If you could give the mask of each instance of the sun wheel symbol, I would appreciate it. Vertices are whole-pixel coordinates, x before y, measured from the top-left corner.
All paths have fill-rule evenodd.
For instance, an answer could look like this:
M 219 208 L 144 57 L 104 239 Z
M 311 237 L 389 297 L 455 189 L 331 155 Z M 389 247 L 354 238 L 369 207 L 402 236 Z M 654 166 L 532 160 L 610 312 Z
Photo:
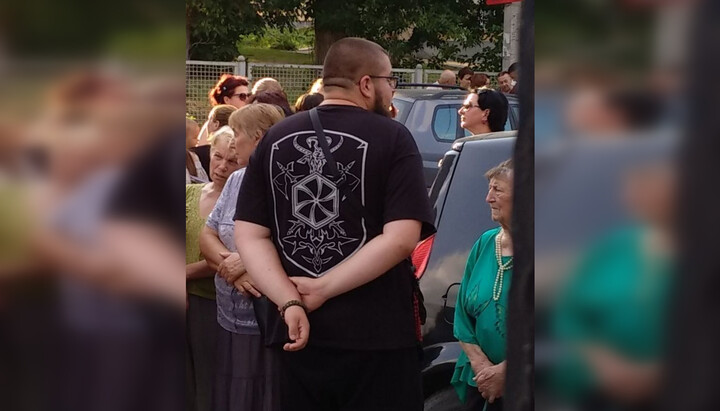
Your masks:
M 297 218 L 310 226 L 314 229 L 319 229 L 332 221 L 337 217 L 338 213 L 339 198 L 337 190 L 333 183 L 321 175 L 315 174 L 307 177 L 299 182 L 293 187 L 292 198 L 294 206 L 293 215 Z

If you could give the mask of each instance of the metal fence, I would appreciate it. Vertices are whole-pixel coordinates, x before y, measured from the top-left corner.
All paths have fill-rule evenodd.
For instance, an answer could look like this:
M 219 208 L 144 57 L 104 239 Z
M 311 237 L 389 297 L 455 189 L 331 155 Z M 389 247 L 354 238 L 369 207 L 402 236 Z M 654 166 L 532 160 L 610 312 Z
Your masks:
M 251 83 L 263 77 L 271 77 L 277 79 L 282 85 L 286 92 L 290 105 L 294 105 L 297 98 L 308 90 L 314 81 L 321 76 L 322 66 L 318 65 L 301 65 L 247 62 L 242 56 L 235 62 L 186 61 L 186 100 L 187 114 L 193 116 L 200 122 L 204 122 L 211 107 L 208 98 L 209 91 L 215 84 L 221 75 L 225 73 L 246 76 Z M 436 82 L 443 70 L 426 70 L 419 65 L 413 69 L 392 68 L 392 74 L 399 77 L 401 82 L 430 83 Z M 495 73 L 486 73 L 492 76 L 493 84 L 495 84 Z
M 424 70 L 423 73 L 423 83 L 432 83 L 436 82 L 439 78 L 441 73 L 442 73 L 442 70 Z

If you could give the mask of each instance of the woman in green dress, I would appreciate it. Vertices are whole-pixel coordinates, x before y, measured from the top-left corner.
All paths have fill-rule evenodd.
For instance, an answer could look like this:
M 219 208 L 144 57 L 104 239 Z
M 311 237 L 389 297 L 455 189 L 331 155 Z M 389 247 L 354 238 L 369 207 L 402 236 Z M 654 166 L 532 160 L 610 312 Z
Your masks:
M 459 292 L 455 310 L 454 333 L 463 350 L 456 364 L 455 371 L 451 381 L 461 399 L 466 405 L 468 410 L 502 410 L 506 369 L 506 351 L 505 324 L 513 262 L 512 254 L 511 223 L 513 192 L 513 160 L 507 160 L 485 173 L 490 183 L 486 200 L 490 206 L 492 218 L 500 227 L 486 231 L 474 245 L 469 255 Z
M 663 374 L 663 361 L 668 320 L 666 311 L 670 302 L 674 275 L 675 177 L 672 167 L 660 163 L 635 166 L 622 184 L 622 198 L 633 222 L 604 234 L 583 255 L 560 291 L 551 319 L 551 330 L 559 355 L 554 359 L 550 375 L 550 386 L 559 401 L 575 403 L 575 409 L 657 409 Z
M 212 182 L 205 184 L 186 184 L 186 281 L 188 304 L 186 328 L 188 353 L 187 376 L 187 410 L 210 410 L 212 402 L 212 384 L 215 372 L 215 351 L 217 328 L 214 276 L 215 272 L 201 255 L 199 243 L 200 232 L 208 216 L 214 207 L 230 175 L 240 168 L 232 129 L 225 127 L 214 132 L 211 146 L 209 171 L 212 176 Z

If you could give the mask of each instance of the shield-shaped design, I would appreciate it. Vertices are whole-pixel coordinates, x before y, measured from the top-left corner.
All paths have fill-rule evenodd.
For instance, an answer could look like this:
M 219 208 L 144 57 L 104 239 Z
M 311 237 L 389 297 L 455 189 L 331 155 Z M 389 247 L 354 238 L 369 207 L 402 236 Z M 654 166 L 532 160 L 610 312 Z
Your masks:
M 327 163 L 314 131 L 303 131 L 284 136 L 271 145 L 269 180 L 272 184 L 273 212 L 275 228 L 274 234 L 281 249 L 281 258 L 299 270 L 297 274 L 319 277 L 336 265 L 341 263 L 365 244 L 367 237 L 366 223 L 353 207 L 347 208 L 346 202 L 329 171 Z M 325 129 L 330 149 L 345 187 L 342 192 L 350 191 L 365 203 L 365 171 L 368 145 L 364 140 L 349 134 Z
M 338 215 L 339 199 L 338 190 L 330 180 L 321 175 L 313 174 L 305 178 L 296 184 L 292 189 L 293 216 L 306 224 L 316 230 L 319 229 L 333 221 Z

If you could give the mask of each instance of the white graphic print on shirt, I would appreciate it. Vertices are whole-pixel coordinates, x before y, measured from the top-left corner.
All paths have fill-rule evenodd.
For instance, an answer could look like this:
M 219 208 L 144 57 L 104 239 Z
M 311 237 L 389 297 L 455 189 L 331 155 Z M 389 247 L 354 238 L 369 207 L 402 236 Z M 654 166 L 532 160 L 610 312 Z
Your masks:
M 273 187 L 274 216 L 283 216 L 288 206 L 292 211 L 292 217 L 287 221 L 282 221 L 276 217 L 276 226 L 280 245 L 286 258 L 311 276 L 318 277 L 353 254 L 364 245 L 367 238 L 366 223 L 363 218 L 362 225 L 350 227 L 347 222 L 340 219 L 340 209 L 346 198 L 342 197 L 337 184 L 331 177 L 324 154 L 313 130 L 290 134 L 272 145 L 270 159 L 270 176 Z M 336 161 L 341 181 L 364 203 L 364 180 L 367 142 L 349 134 L 325 130 L 329 148 Z

